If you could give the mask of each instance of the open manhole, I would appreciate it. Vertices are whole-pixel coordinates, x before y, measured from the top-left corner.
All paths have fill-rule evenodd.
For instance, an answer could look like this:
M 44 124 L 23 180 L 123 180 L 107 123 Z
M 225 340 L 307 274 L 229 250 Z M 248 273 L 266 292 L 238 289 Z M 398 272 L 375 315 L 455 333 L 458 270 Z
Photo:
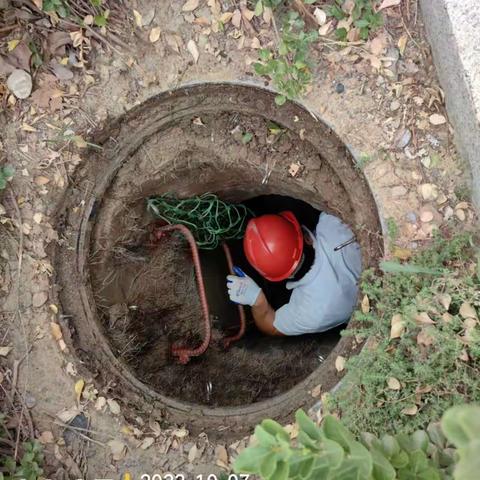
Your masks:
M 173 342 L 194 346 L 201 341 L 201 308 L 195 284 L 195 273 L 184 241 L 174 238 L 151 245 L 151 226 L 154 219 L 146 209 L 147 198 L 167 193 L 184 198 L 211 192 L 227 202 L 244 203 L 256 214 L 273 213 L 288 209 L 294 211 L 305 225 L 313 229 L 320 211 L 332 213 L 351 226 L 361 246 L 364 267 L 372 266 L 382 251 L 382 238 L 376 203 L 361 172 L 356 168 L 351 153 L 326 124 L 293 101 L 281 107 L 276 106 L 273 93 L 262 88 L 236 84 L 199 84 L 178 89 L 152 98 L 120 118 L 93 140 L 103 148 L 89 152 L 65 197 L 58 225 L 63 237 L 56 255 L 57 282 L 60 302 L 66 317 L 71 319 L 72 347 L 98 379 L 112 386 L 127 405 L 150 414 L 211 431 L 243 431 L 265 417 L 282 419 L 298 408 L 315 402 L 309 391 L 320 383 L 324 392 L 339 382 L 334 366 L 336 355 L 348 356 L 353 349 L 352 340 L 341 337 L 338 329 L 321 334 L 279 338 L 262 335 L 247 318 L 247 330 L 242 339 L 225 349 L 221 340 L 238 329 L 238 309 L 228 301 L 225 283 L 227 265 L 221 249 L 203 252 L 201 256 L 211 313 L 212 338 L 207 352 L 183 365 L 167 354 Z M 276 308 L 289 300 L 283 285 L 270 286 L 267 294 Z M 229 245 L 235 262 L 254 276 L 242 254 L 241 241 L 231 241 Z

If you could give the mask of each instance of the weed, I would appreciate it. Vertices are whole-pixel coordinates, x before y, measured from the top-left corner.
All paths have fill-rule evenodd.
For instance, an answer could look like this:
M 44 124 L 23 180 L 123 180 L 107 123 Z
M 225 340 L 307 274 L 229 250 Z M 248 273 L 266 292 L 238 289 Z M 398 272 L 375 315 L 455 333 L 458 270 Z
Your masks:
M 68 17 L 70 13 L 70 9 L 67 1 L 63 0 L 44 0 L 42 6 L 43 11 L 50 13 L 52 12 L 57 14 L 59 17 L 64 18 Z
M 242 135 L 242 143 L 244 144 L 248 144 L 253 138 L 253 134 L 249 132 L 247 132 Z
M 392 244 L 398 239 L 399 233 L 399 228 L 394 218 L 391 217 L 387 219 L 387 234 L 389 239 Z
M 11 180 L 13 178 L 15 171 L 14 167 L 10 165 L 5 165 L 1 167 L 0 168 L 0 190 L 4 190 L 6 188 L 7 182 Z
M 458 235 L 448 240 L 437 234 L 432 245 L 412 259 L 410 264 L 389 264 L 383 277 L 370 270 L 363 275 L 362 290 L 369 299 L 371 307 L 369 313 L 355 312 L 353 328 L 345 331 L 343 335 L 354 335 L 356 339 L 370 339 L 362 351 L 347 362 L 347 372 L 342 388 L 326 403 L 340 412 L 344 421 L 354 432 L 367 431 L 374 433 L 387 430 L 411 432 L 440 417 L 442 412 L 452 405 L 463 402 L 480 401 L 480 331 L 478 322 L 468 316 L 479 315 L 474 310 L 480 308 L 479 267 L 476 260 L 479 251 L 469 234 Z
M 362 40 L 367 40 L 371 32 L 374 31 L 383 25 L 383 18 L 381 12 L 375 12 L 373 0 L 355 0 L 355 5 L 351 14 L 354 26 L 359 30 L 359 35 Z M 344 20 L 349 16 L 342 8 L 342 7 L 346 0 L 335 0 L 328 10 L 328 14 L 339 20 Z M 347 40 L 347 29 L 342 27 L 336 29 L 335 34 L 338 40 L 345 41 Z
M 274 99 L 278 105 L 283 105 L 287 99 L 295 99 L 302 95 L 312 80 L 311 66 L 308 56 L 309 45 L 318 38 L 318 32 L 314 31 L 308 32 L 304 31 L 305 24 L 297 12 L 290 11 L 286 14 L 277 52 L 262 48 L 259 53 L 261 61 L 254 64 L 254 68 L 257 74 L 270 77 L 280 94 Z
M 454 191 L 454 192 L 456 196 L 459 201 L 470 201 L 471 199 L 471 190 L 469 186 L 465 185 L 460 185 L 462 186 L 457 186 Z
M 0 458 L 0 480 L 11 480 L 15 479 L 36 480 L 42 476 L 43 472 L 41 466 L 43 462 L 42 446 L 35 440 L 23 442 L 20 448 L 20 452 L 24 452 L 19 462 L 7 454 L 8 450 L 3 449 L 3 454 Z M 3 443 L 2 439 L 7 436 L 7 429 L 6 425 L 8 420 L 5 414 L 0 414 L 0 443 Z M 7 439 L 4 445 L 10 445 Z M 12 444 L 12 455 L 13 449 L 14 444 Z
M 0 460 L 0 465 L 4 464 L 2 469 L 7 475 L 0 473 L 0 479 L 15 479 L 36 480 L 42 476 L 43 472 L 41 466 L 43 462 L 43 457 L 41 445 L 36 441 L 30 441 L 23 444 L 24 453 L 19 464 L 11 457 L 6 457 Z
M 361 153 L 359 157 L 356 161 L 356 168 L 360 170 L 363 170 L 366 166 L 372 159 L 371 155 L 370 155 L 366 153 Z

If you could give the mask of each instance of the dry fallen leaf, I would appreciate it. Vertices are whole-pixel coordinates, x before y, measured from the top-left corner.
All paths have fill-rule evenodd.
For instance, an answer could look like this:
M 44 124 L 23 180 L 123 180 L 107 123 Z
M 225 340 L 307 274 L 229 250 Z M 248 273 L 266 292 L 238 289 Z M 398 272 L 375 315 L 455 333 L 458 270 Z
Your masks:
M 321 384 L 319 384 L 313 388 L 311 392 L 311 396 L 315 398 L 316 398 L 320 397 L 321 391 Z
M 193 58 L 195 63 L 197 63 L 199 58 L 199 54 L 197 46 L 194 40 L 191 39 L 187 44 L 187 48 L 188 50 L 191 54 Z
M 126 453 L 126 445 L 123 441 L 119 440 L 112 440 L 108 442 L 109 446 L 112 454 L 113 460 L 117 461 L 121 460 L 125 457 Z
M 430 335 L 429 330 L 428 328 L 422 328 L 418 334 L 417 337 L 417 344 L 421 345 L 428 346 L 432 345 L 434 342 L 434 338 Z
M 10 352 L 12 349 L 12 347 L 10 346 L 3 346 L 1 347 L 0 348 L 0 356 L 3 357 L 7 356 Z
M 469 362 L 470 358 L 466 350 L 464 348 L 460 354 L 459 354 L 458 358 L 461 360 L 465 362 Z
M 63 337 L 63 335 L 59 324 L 55 322 L 51 322 L 50 324 L 52 335 L 54 338 L 54 339 L 58 341 L 62 339 Z
M 109 408 L 111 413 L 115 415 L 118 415 L 120 412 L 120 406 L 118 402 L 112 399 L 108 399 L 107 402 Z
M 323 26 L 326 22 L 327 18 L 326 12 L 323 10 L 317 7 L 314 11 L 313 14 L 315 18 L 315 19 L 319 26 Z
M 297 162 L 290 164 L 288 172 L 292 177 L 296 177 L 301 171 L 303 169 L 303 165 L 301 163 Z
M 142 16 L 137 10 L 133 9 L 133 13 L 135 20 L 136 25 L 141 28 L 142 26 Z
M 431 115 L 430 115 L 429 119 L 431 124 L 437 126 L 437 125 L 441 125 L 446 123 L 446 118 L 442 115 L 436 113 Z
M 140 448 L 143 450 L 149 449 L 148 448 L 153 445 L 154 441 L 155 441 L 153 437 L 145 437 L 140 445 Z
M 173 436 L 180 439 L 183 438 L 187 437 L 189 433 L 185 428 L 181 428 L 173 431 L 172 434 Z
M 469 303 L 468 302 L 464 302 L 461 306 L 459 312 L 461 316 L 465 319 L 470 319 L 468 318 L 477 319 L 477 315 L 476 311 L 473 306 Z
M 74 389 L 76 394 L 77 403 L 78 401 L 79 403 L 81 396 L 81 395 L 85 386 L 85 382 L 82 378 L 75 383 Z
M 43 431 L 38 438 L 39 442 L 42 444 L 49 444 L 54 443 L 54 439 L 53 435 L 51 431 Z
M 195 10 L 199 5 L 199 0 L 187 0 L 185 4 L 183 5 L 182 10 L 184 12 L 190 12 Z
M 195 117 L 192 122 L 195 125 L 201 126 L 205 126 L 205 125 L 202 120 L 201 117 Z
M 429 315 L 425 312 L 422 312 L 414 316 L 414 318 L 415 322 L 420 325 L 421 324 L 425 324 L 430 325 L 435 324 L 434 320 L 431 319 Z
M 329 32 L 330 28 L 332 25 L 333 21 L 331 20 L 325 24 L 321 27 L 319 28 L 318 32 L 320 36 L 326 36 Z
M 160 37 L 161 31 L 160 27 L 154 27 L 150 32 L 149 37 L 149 41 L 152 43 L 154 43 L 158 41 Z
M 37 292 L 33 294 L 32 299 L 32 305 L 34 308 L 38 308 L 42 306 L 47 302 L 48 298 L 48 293 L 46 292 Z
M 439 294 L 437 297 L 439 303 L 443 306 L 446 311 L 448 311 L 452 300 L 451 295 L 447 293 L 442 293 L 444 294 Z
M 195 459 L 197 455 L 198 449 L 195 443 L 190 449 L 188 453 L 188 459 L 189 463 L 192 463 Z
M 383 1 L 377 10 L 378 11 L 380 11 L 386 8 L 388 8 L 394 6 L 398 6 L 401 2 L 401 0 L 383 0 Z
M 335 365 L 336 369 L 338 372 L 342 372 L 345 368 L 346 361 L 345 357 L 338 355 L 335 361 Z
M 438 187 L 434 184 L 428 183 L 424 183 L 426 184 L 421 184 L 419 187 L 419 191 L 423 198 L 428 201 L 429 200 L 435 200 L 438 196 Z
M 105 406 L 107 402 L 105 397 L 101 396 L 99 397 L 98 397 L 95 403 L 94 408 L 98 411 L 102 410 Z
M 233 13 L 232 17 L 231 22 L 235 28 L 240 29 L 242 17 L 240 10 L 236 9 Z
M 370 50 L 372 54 L 378 57 L 385 49 L 387 45 L 387 40 L 385 34 L 380 34 L 371 40 L 370 45 Z
M 401 337 L 405 330 L 405 323 L 402 316 L 399 314 L 394 314 L 391 321 L 391 326 L 390 339 L 399 338 Z
M 222 467 L 228 467 L 229 463 L 228 453 L 224 445 L 217 445 L 215 449 L 215 453 L 216 461 L 217 465 L 218 465 Z
M 7 87 L 17 98 L 22 99 L 28 98 L 32 91 L 32 79 L 30 74 L 21 69 L 15 69 L 9 76 L 7 80 Z
M 442 320 L 446 323 L 451 323 L 453 319 L 453 316 L 447 312 L 446 312 L 442 314 Z
M 21 128 L 24 131 L 29 132 L 33 132 L 31 133 L 37 132 L 37 130 L 36 128 L 32 126 L 27 124 L 28 123 L 22 123 Z
M 408 41 L 408 37 L 407 34 L 403 34 L 398 41 L 397 45 L 401 56 L 403 57 L 406 47 Z
M 259 41 L 258 37 L 253 37 L 251 43 L 251 48 L 254 49 L 260 49 L 261 47 L 260 41 Z
M 38 186 L 42 186 L 48 184 L 50 181 L 50 179 L 44 176 L 37 176 L 34 180 L 35 184 Z
M 370 305 L 368 296 L 366 295 L 365 295 L 362 300 L 361 305 L 361 309 L 364 314 L 365 314 L 369 313 L 370 309 Z
M 80 409 L 76 406 L 69 409 L 65 409 L 60 412 L 56 415 L 62 422 L 67 424 L 68 423 L 80 413 Z
M 65 369 L 68 374 L 72 376 L 76 376 L 77 375 L 77 371 L 73 363 L 72 362 L 68 362 Z
M 466 217 L 465 211 L 461 209 L 455 209 L 455 216 L 461 221 L 465 221 Z
M 401 385 L 399 381 L 399 380 L 394 377 L 390 377 L 387 382 L 388 387 L 392 390 L 396 390 L 396 391 L 401 389 Z
M 417 405 L 412 405 L 412 406 L 404 408 L 401 412 L 402 414 L 412 416 L 416 415 L 418 411 L 418 409 Z

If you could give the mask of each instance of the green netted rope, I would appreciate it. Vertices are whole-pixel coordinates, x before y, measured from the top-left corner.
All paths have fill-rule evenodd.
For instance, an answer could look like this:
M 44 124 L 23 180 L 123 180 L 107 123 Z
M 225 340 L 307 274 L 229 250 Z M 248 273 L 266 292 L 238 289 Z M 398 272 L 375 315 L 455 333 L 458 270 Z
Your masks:
M 223 241 L 243 238 L 247 218 L 254 215 L 247 207 L 241 204 L 232 204 L 224 202 L 213 193 L 206 193 L 201 195 L 184 199 L 179 199 L 169 194 L 150 198 L 147 202 L 147 209 L 156 217 L 162 219 L 170 224 L 182 224 L 189 228 L 193 235 L 199 248 L 207 250 L 215 249 Z

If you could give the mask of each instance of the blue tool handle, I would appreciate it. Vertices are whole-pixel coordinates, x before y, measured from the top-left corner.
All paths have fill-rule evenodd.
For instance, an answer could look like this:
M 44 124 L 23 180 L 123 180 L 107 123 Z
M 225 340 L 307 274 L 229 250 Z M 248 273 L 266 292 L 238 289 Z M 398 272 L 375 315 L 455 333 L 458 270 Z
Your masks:
M 242 277 L 246 277 L 246 275 L 240 267 L 234 266 L 233 269 L 234 272 L 237 276 Z

